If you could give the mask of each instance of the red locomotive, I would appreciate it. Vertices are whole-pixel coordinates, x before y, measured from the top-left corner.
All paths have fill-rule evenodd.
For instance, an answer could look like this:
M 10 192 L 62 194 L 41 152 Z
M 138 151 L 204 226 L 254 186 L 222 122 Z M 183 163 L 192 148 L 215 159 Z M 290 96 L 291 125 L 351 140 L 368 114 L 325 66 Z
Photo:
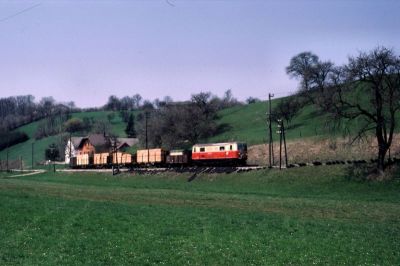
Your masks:
M 245 164 L 247 159 L 247 147 L 246 143 L 232 142 L 228 142 L 224 143 L 199 144 L 194 145 L 192 149 L 192 160 L 195 164 L 197 162 L 212 163 L 230 163 Z

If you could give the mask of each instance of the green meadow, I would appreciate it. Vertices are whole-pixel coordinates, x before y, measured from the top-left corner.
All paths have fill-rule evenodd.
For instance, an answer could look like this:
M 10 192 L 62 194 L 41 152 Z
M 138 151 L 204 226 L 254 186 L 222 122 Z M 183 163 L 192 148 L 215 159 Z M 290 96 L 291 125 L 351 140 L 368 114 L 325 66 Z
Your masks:
M 93 173 L 46 173 L 29 176 L 13 176 L 17 173 L 0 173 L 0 265 L 28 264 L 143 265 L 163 264 L 174 265 L 192 264 L 197 265 L 283 265 L 340 265 L 400 265 L 400 177 L 398 172 L 394 180 L 385 182 L 356 182 L 348 179 L 346 167 L 341 166 L 320 166 L 284 170 L 263 170 L 225 175 L 201 175 L 191 182 L 187 182 L 188 174 L 167 173 L 150 175 L 128 174 L 117 175 Z

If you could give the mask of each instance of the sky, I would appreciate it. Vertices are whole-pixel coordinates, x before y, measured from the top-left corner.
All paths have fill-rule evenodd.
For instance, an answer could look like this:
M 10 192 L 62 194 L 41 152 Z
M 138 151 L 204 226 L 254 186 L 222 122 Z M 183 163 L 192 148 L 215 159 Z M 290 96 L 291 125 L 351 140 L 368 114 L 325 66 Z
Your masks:
M 345 64 L 349 56 L 355 56 L 361 51 L 368 51 L 378 46 L 392 48 L 399 55 L 400 33 L 400 1 L 378 0 L 317 1 L 305 0 L 280 1 L 256 0 L 203 0 L 73 1 L 0 1 L 0 97 L 32 94 L 37 100 L 45 96 L 52 96 L 60 102 L 74 101 L 78 107 L 92 107 L 104 105 L 111 94 L 121 97 L 139 93 L 143 98 L 152 100 L 169 96 L 176 100 L 188 100 L 192 94 L 209 91 L 221 97 L 229 88 L 237 99 L 244 100 L 251 96 L 266 100 L 268 93 L 274 93 L 277 98 L 297 91 L 298 82 L 287 75 L 285 69 L 293 56 L 304 51 L 310 51 L 316 54 L 323 60 L 330 60 L 337 65 Z

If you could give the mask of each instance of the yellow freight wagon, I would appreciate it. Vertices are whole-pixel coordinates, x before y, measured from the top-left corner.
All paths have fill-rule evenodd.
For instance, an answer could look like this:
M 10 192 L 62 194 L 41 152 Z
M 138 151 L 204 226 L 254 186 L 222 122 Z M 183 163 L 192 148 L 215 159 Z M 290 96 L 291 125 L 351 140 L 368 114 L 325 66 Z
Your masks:
M 76 157 L 76 162 L 77 166 L 88 166 L 89 164 L 89 154 L 78 154 Z
M 132 155 L 127 153 L 126 153 L 116 152 L 118 153 L 113 153 L 112 157 L 113 159 L 113 164 L 128 164 L 132 163 Z
M 99 166 L 105 166 L 109 163 L 108 162 L 109 153 L 98 153 L 94 154 L 94 165 Z
M 137 153 L 137 163 L 140 164 L 156 164 L 163 163 L 165 162 L 165 158 L 166 152 L 160 148 L 156 148 L 158 149 L 150 149 L 138 150 Z

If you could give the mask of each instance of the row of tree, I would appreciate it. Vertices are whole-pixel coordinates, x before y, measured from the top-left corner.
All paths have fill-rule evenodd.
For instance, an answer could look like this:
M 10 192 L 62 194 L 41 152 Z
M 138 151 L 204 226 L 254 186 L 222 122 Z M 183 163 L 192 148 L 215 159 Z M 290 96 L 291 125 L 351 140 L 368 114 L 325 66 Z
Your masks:
M 75 109 L 75 106 L 73 102 L 65 103 L 58 103 L 51 97 L 44 97 L 37 103 L 32 95 L 24 95 L 22 96 L 16 96 L 4 98 L 0 98 L 0 130 L 4 131 L 8 131 L 16 128 L 28 123 L 47 117 L 51 115 L 62 113 L 69 112 Z
M 111 95 L 108 99 L 107 103 L 104 105 L 103 110 L 114 111 L 123 111 L 142 110 L 157 109 L 174 102 L 170 96 L 166 96 L 162 99 L 157 98 L 153 101 L 143 100 L 142 96 L 136 93 L 133 97 L 125 96 L 119 99 L 116 95 Z M 241 104 L 233 95 L 231 90 L 227 90 L 221 98 L 215 95 L 210 94 L 210 98 L 214 103 L 218 103 L 218 109 L 221 109 Z M 251 97 L 246 100 L 247 103 L 252 103 L 260 101 L 256 98 Z

